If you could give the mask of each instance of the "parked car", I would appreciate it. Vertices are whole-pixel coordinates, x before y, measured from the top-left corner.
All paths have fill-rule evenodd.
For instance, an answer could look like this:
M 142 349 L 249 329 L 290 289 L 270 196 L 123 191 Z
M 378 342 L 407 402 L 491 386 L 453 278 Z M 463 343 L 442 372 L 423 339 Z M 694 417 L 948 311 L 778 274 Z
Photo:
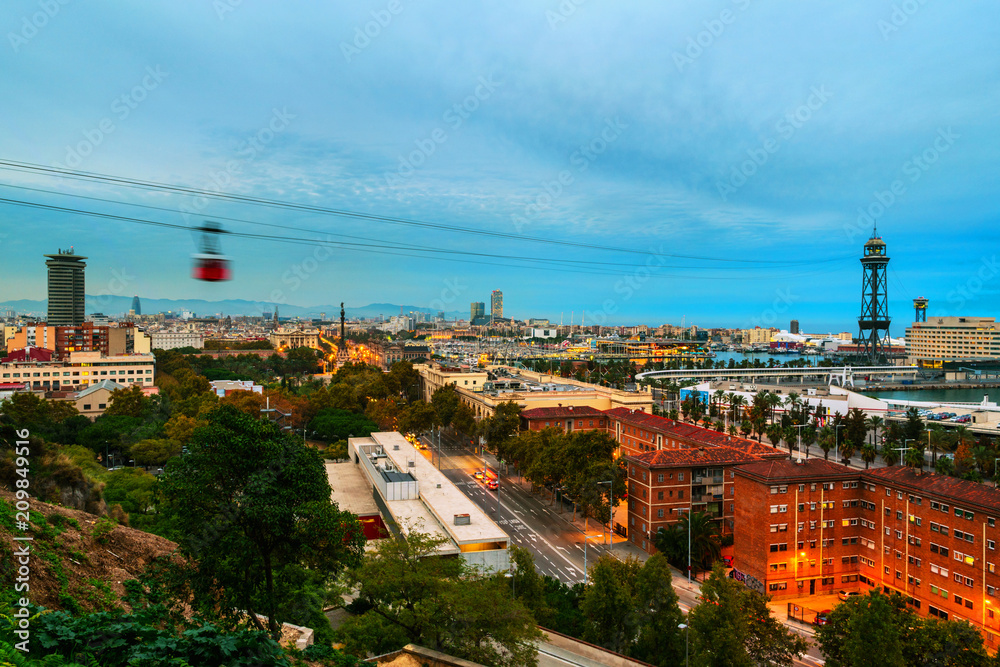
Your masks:
M 967 414 L 954 418 L 955 423 L 970 423 L 972 419 L 970 415 Z
M 841 590 L 838 594 L 838 598 L 842 601 L 846 601 L 853 597 L 861 594 L 857 591 L 851 591 Z
M 831 612 L 831 610 L 824 610 L 817 613 L 814 619 L 814 624 L 820 626 L 827 624 L 829 615 Z

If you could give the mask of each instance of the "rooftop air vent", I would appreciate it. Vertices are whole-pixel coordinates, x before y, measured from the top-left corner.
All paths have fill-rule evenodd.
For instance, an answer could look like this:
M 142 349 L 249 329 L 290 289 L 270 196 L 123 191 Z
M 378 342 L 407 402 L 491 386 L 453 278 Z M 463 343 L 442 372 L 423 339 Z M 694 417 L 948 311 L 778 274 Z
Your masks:
M 471 519 L 469 514 L 455 514 L 454 517 L 454 525 L 471 525 Z
M 394 451 L 398 451 L 399 449 L 399 445 L 394 445 L 393 448 Z

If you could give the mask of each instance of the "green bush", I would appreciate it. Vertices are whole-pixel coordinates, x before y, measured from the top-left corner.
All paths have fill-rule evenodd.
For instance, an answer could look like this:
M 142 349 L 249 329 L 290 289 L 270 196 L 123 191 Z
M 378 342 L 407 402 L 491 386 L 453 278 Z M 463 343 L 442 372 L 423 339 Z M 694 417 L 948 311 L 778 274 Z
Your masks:
M 92 531 L 91 535 L 94 540 L 101 544 L 107 544 L 114 529 L 118 525 L 116 521 L 108 516 L 104 516 L 97 520 Z

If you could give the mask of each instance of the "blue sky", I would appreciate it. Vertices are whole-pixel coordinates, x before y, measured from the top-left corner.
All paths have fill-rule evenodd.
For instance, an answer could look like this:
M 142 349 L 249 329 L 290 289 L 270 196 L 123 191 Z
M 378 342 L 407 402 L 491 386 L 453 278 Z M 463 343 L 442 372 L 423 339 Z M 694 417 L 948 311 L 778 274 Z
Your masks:
M 1000 144 L 1000 29 L 992 2 L 763 3 L 758 0 L 610 5 L 580 0 L 464 3 L 383 1 L 350 3 L 147 2 L 130 5 L 7 1 L 0 9 L 0 158 L 513 235 L 501 238 L 233 203 L 0 169 L 0 198 L 44 203 L 190 226 L 220 216 L 229 231 L 333 239 L 337 234 L 488 255 L 411 257 L 235 237 L 223 241 L 234 262 L 234 281 L 202 284 L 189 278 L 195 233 L 0 204 L 1 300 L 45 298 L 44 253 L 72 245 L 88 257 L 87 292 L 166 298 L 245 299 L 296 304 L 391 302 L 462 311 L 502 288 L 508 315 L 570 320 L 585 311 L 589 322 L 786 327 L 793 317 L 807 330 L 855 330 L 860 306 L 860 253 L 874 213 L 890 254 L 889 291 L 894 336 L 910 321 L 912 297 L 927 296 L 933 314 L 996 315 L 1000 266 L 994 262 L 1000 206 L 996 158 Z M 587 248 L 536 243 L 528 237 L 573 241 Z M 250 222 L 308 229 L 303 233 L 258 226 Z M 560 265 L 504 257 L 559 259 Z

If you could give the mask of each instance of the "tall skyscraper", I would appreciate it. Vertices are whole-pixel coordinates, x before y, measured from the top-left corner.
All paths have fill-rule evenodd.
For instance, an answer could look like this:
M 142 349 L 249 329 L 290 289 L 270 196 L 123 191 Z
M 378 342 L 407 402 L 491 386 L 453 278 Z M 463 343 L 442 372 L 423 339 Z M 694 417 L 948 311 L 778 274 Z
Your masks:
M 45 256 L 48 269 L 48 301 L 47 324 L 51 326 L 76 326 L 84 323 L 85 311 L 85 257 L 76 255 L 72 247 L 68 250 L 59 250 L 58 254 Z
M 789 333 L 794 334 L 799 334 L 799 320 L 791 320 L 790 324 Z
M 142 314 L 141 311 L 141 306 L 139 298 L 137 295 L 134 295 L 132 302 L 131 310 L 135 312 L 133 313 L 138 316 Z
M 503 318 L 503 294 L 501 290 L 493 290 L 491 296 L 491 318 L 495 320 Z
M 478 318 L 485 318 L 485 302 L 472 302 L 470 305 L 470 322 Z

